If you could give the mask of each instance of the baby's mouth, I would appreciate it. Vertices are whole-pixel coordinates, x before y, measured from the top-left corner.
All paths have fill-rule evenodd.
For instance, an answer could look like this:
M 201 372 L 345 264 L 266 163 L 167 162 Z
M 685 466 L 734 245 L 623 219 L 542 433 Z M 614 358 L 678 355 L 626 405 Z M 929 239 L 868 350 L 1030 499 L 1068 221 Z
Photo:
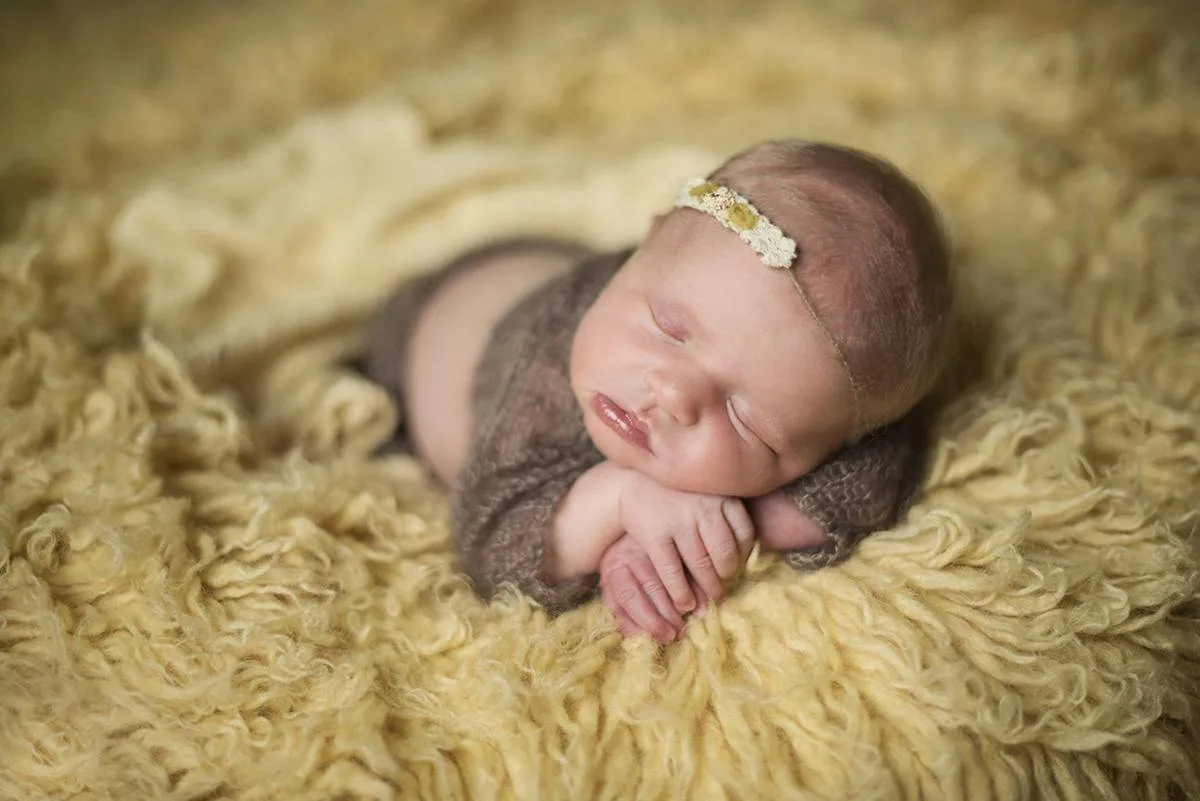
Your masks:
M 607 396 L 599 393 L 593 397 L 593 408 L 596 413 L 610 428 L 627 441 L 634 445 L 647 451 L 650 451 L 647 433 L 642 423 L 633 415 Z

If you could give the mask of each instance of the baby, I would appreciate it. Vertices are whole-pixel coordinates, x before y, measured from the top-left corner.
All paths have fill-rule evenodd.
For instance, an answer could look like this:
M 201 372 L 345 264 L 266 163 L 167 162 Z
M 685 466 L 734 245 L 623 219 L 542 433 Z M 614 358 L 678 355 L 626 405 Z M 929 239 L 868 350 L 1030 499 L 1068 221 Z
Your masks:
M 541 239 L 508 240 L 467 253 L 445 267 L 403 285 L 369 324 L 363 371 L 395 395 L 413 448 L 454 491 L 453 525 L 457 554 L 480 595 L 488 599 L 501 583 L 513 583 L 554 614 L 584 602 L 598 589 L 624 634 L 647 633 L 665 643 L 680 635 L 685 616 L 719 600 L 756 540 L 800 569 L 813 569 L 840 561 L 862 536 L 896 522 L 919 479 L 920 436 L 915 409 L 938 376 L 951 302 L 948 248 L 934 209 L 911 181 L 885 161 L 848 148 L 789 140 L 763 143 L 731 158 L 707 178 L 687 182 L 673 210 L 656 218 L 638 248 L 599 255 L 578 244 Z

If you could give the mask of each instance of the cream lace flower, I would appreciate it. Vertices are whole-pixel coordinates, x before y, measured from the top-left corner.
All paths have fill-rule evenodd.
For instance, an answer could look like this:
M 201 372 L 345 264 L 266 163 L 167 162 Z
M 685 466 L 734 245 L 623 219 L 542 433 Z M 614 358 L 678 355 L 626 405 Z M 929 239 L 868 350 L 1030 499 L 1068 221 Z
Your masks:
M 710 215 L 725 227 L 734 232 L 757 253 L 765 265 L 775 268 L 789 268 L 795 259 L 796 243 L 784 234 L 780 228 L 772 223 L 744 197 L 725 186 L 701 178 L 694 178 L 687 181 L 677 197 L 676 206 L 691 208 Z

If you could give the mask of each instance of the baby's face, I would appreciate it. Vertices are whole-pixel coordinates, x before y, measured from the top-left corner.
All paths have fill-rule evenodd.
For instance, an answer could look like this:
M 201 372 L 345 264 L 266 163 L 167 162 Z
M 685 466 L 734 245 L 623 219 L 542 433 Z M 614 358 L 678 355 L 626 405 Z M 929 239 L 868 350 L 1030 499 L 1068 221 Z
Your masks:
M 854 422 L 849 382 L 832 348 L 785 273 L 764 266 L 755 252 L 733 233 L 695 211 L 682 220 L 667 220 L 670 235 L 652 235 L 620 270 L 582 319 L 571 350 L 571 384 L 591 439 L 608 460 L 650 475 L 662 484 L 679 490 L 744 497 L 766 494 L 816 466 L 849 436 Z

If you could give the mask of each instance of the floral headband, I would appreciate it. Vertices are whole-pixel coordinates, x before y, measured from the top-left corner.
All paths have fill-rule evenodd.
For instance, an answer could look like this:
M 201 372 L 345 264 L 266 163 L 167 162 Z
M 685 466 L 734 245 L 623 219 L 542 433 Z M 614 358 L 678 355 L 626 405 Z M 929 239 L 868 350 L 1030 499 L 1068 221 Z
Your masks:
M 787 273 L 807 309 L 833 347 L 849 381 L 855 412 L 855 433 L 859 434 L 862 417 L 860 388 L 852 372 L 842 349 L 809 300 L 791 267 L 796 259 L 797 244 L 743 196 L 731 189 L 708 179 L 692 178 L 685 182 L 676 199 L 676 208 L 689 208 L 705 213 L 733 232 L 756 252 L 765 266 Z

